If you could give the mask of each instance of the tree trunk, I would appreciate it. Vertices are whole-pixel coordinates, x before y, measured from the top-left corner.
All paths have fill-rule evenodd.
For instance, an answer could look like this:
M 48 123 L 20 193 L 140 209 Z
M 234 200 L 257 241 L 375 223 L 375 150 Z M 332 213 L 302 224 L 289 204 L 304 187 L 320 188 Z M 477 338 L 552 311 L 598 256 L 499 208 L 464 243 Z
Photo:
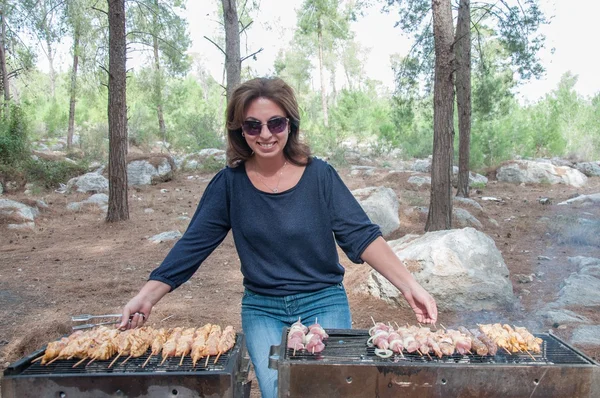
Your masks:
M 450 0 L 432 0 L 434 38 L 435 46 L 434 112 L 434 133 L 432 171 L 432 184 L 429 211 L 425 231 L 433 231 L 451 228 L 452 214 L 452 187 L 451 183 L 454 133 L 453 121 L 454 101 L 453 66 L 453 25 L 451 4 Z
M 166 128 L 164 119 L 163 108 L 162 94 L 163 78 L 161 75 L 160 64 L 159 59 L 158 40 L 156 36 L 153 37 L 154 61 L 156 75 L 155 88 L 155 95 L 157 103 L 156 105 L 160 135 L 163 143 L 166 143 Z M 161 146 L 165 146 L 164 144 Z
M 126 86 L 126 39 L 125 16 L 125 0 L 108 0 L 109 36 L 109 70 L 108 97 L 109 143 L 109 162 L 108 166 L 109 182 L 109 200 L 106 221 L 111 222 L 126 220 L 129 218 L 128 206 L 126 161 L 127 149 Z
M 225 50 L 226 55 L 225 66 L 227 77 L 227 83 L 226 90 L 228 102 L 234 90 L 241 82 L 241 63 L 240 48 L 239 23 L 236 4 L 235 0 L 222 0 L 223 10 L 224 16 L 225 34 L 226 45 Z
M 155 96 L 159 128 L 159 132 L 163 143 L 161 146 L 161 152 L 163 147 L 167 148 L 165 146 L 167 140 L 166 133 L 166 129 L 163 110 L 163 76 L 161 75 L 159 55 L 158 37 L 155 33 L 153 36 L 153 43 L 154 63 L 156 76 L 155 87 Z M 155 0 L 156 12 L 158 12 L 159 8 L 158 0 Z M 159 25 L 155 14 L 154 19 L 154 26 Z
M 459 167 L 457 189 L 457 196 L 462 197 L 469 197 L 470 149 L 471 121 L 471 48 L 470 21 L 470 0 L 460 0 L 455 38 L 455 48 L 456 70 L 455 81 L 457 102 L 459 137 Z
M 4 117 L 7 118 L 9 114 L 10 88 L 7 69 L 6 60 L 6 54 L 5 50 L 6 46 L 6 27 L 4 14 L 4 10 L 0 9 L 0 21 L 1 25 L 0 40 L 0 70 L 2 82 L 2 86 L 4 97 Z
M 67 144 L 67 148 L 71 150 L 72 145 L 74 130 L 75 108 L 76 106 L 77 82 L 78 60 L 80 36 L 80 31 L 77 27 L 74 32 L 73 43 L 73 62 L 71 79 L 70 92 L 70 96 L 69 117 L 68 121 Z
M 48 56 L 49 66 L 49 72 L 51 87 L 51 95 L 53 99 L 55 98 L 56 84 L 56 73 L 54 67 L 54 56 L 53 51 L 50 40 L 46 40 Z
M 321 21 L 319 18 L 317 28 L 318 44 L 319 66 L 320 77 L 321 93 L 321 98 L 323 114 L 323 122 L 325 127 L 329 126 L 328 125 L 328 113 L 326 93 L 326 86 L 324 77 L 323 54 L 323 49 L 322 26 Z

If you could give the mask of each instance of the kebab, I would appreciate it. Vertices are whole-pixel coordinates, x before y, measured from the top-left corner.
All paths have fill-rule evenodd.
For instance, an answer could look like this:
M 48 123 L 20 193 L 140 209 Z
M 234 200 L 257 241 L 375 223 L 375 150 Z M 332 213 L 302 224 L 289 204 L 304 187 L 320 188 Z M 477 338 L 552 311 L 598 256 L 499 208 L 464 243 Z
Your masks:
M 130 337 L 134 329 L 129 329 L 119 334 L 117 338 L 117 355 L 109 365 L 108 368 L 111 368 L 116 361 L 117 361 L 119 357 L 124 356 L 129 356 L 131 349 L 132 340 Z
M 163 328 L 156 330 L 153 334 L 153 339 L 151 345 L 151 352 L 150 354 L 142 366 L 143 369 L 147 364 L 152 356 L 159 355 L 161 352 L 164 344 L 167 340 L 169 336 L 169 331 Z
M 161 365 L 170 357 L 175 356 L 177 346 L 177 342 L 181 335 L 183 330 L 184 329 L 180 327 L 176 327 L 171 331 L 167 340 L 163 345 L 162 352 L 162 360 L 160 364 Z
M 141 327 L 134 330 L 129 337 L 131 345 L 129 351 L 129 356 L 120 364 L 123 365 L 132 357 L 136 358 L 141 356 L 145 354 L 153 341 L 152 337 L 153 331 L 150 327 Z
M 205 367 L 207 367 L 209 362 L 210 356 L 218 355 L 219 351 L 218 349 L 218 345 L 222 332 L 222 328 L 218 325 L 212 325 L 210 330 L 209 335 L 206 341 L 206 355 Z
M 191 351 L 191 355 L 193 366 L 194 368 L 198 360 L 206 356 L 207 354 L 207 349 L 206 342 L 208 338 L 212 325 L 209 323 L 202 327 L 197 330 L 192 344 Z
M 218 354 L 214 361 L 215 365 L 222 353 L 226 352 L 231 349 L 234 345 L 236 340 L 236 333 L 235 329 L 231 326 L 227 326 L 223 331 L 221 337 L 217 346 L 218 350 Z
M 177 357 L 182 356 L 179 364 L 181 366 L 183 363 L 184 357 L 190 353 L 192 345 L 194 340 L 194 336 L 197 328 L 186 328 L 182 333 L 180 337 L 177 342 L 176 347 L 175 356 Z

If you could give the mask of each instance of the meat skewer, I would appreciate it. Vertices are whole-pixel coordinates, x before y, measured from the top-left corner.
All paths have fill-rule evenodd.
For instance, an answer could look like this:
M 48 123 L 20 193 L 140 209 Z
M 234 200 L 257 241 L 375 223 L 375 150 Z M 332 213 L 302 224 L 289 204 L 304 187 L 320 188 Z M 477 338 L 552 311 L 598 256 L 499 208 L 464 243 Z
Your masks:
M 210 356 L 218 355 L 218 345 L 222 332 L 222 328 L 218 325 L 212 325 L 209 334 L 206 344 L 207 349 L 206 354 L 207 354 L 205 364 L 204 366 L 207 368 Z
M 177 342 L 183 332 L 183 328 L 179 327 L 175 327 L 171 332 L 167 341 L 163 344 L 162 353 L 162 360 L 160 364 L 161 365 L 170 357 L 175 356 L 177 346 Z
M 209 323 L 202 327 L 197 330 L 192 344 L 191 353 L 192 361 L 194 369 L 195 368 L 197 361 L 207 355 L 207 349 L 206 342 L 208 338 L 210 331 L 213 325 Z
M 183 331 L 181 336 L 177 342 L 175 356 L 177 357 L 182 356 L 179 363 L 180 367 L 183 363 L 184 357 L 190 353 L 192 345 L 194 340 L 194 336 L 197 328 L 188 328 Z
M 151 356 L 158 355 L 161 353 L 164 343 L 168 340 L 169 333 L 166 329 L 162 328 L 158 330 L 153 334 L 153 339 L 151 345 L 151 353 L 141 367 L 144 368 L 150 360 Z
M 130 353 L 131 345 L 131 341 L 130 337 L 133 332 L 133 329 L 129 329 L 120 333 L 117 339 L 117 352 L 118 354 L 109 365 L 108 368 L 111 368 L 116 361 L 117 361 L 119 357 L 131 354 Z
M 236 333 L 235 329 L 231 326 L 227 326 L 223 332 L 217 346 L 218 350 L 218 354 L 214 361 L 215 365 L 221 355 L 221 354 L 226 352 L 230 350 L 234 346 L 236 339 Z

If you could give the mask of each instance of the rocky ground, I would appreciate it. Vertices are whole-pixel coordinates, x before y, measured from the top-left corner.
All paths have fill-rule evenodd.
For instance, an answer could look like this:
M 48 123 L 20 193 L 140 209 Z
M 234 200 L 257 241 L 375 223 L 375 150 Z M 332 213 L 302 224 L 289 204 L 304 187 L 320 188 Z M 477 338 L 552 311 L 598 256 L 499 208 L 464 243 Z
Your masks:
M 9 220 L 0 218 L 0 366 L 5 366 L 70 331 L 70 315 L 116 313 L 135 294 L 145 281 L 150 271 L 160 263 L 173 243 L 150 243 L 147 238 L 162 232 L 174 230 L 184 231 L 209 180 L 212 175 L 179 174 L 173 181 L 131 189 L 129 193 L 130 221 L 107 225 L 100 210 L 67 211 L 67 203 L 85 199 L 90 195 L 49 192 L 39 196 L 49 205 L 36 220 L 36 230 L 24 232 L 6 229 Z M 568 341 L 575 325 L 550 322 L 536 314 L 545 304 L 556 300 L 562 281 L 577 269 L 567 258 L 574 256 L 600 257 L 600 241 L 598 235 L 589 233 L 574 221 L 583 214 L 589 219 L 600 220 L 600 206 L 577 207 L 556 205 L 578 194 L 600 193 L 600 178 L 589 178 L 586 187 L 575 188 L 564 185 L 517 185 L 492 181 L 484 188 L 474 191 L 471 196 L 483 206 L 482 231 L 493 238 L 510 271 L 515 294 L 520 299 L 517 308 L 491 313 L 470 314 L 446 312 L 440 314 L 440 321 L 447 326 L 455 326 L 476 320 L 527 323 L 534 332 L 545 332 L 549 330 Z M 190 281 L 163 299 L 154 310 L 149 323 L 154 326 L 199 325 L 209 322 L 240 327 L 240 301 L 243 290 L 239 265 L 232 238 L 228 236 Z M 349 169 L 339 169 L 341 175 L 351 189 L 373 186 L 391 187 L 399 196 L 401 228 L 388 239 L 395 239 L 410 233 L 424 233 L 425 215 L 409 209 L 429 204 L 429 190 L 416 188 L 407 182 L 411 173 L 390 173 L 382 167 L 370 176 L 363 173 L 351 176 Z M 355 328 L 369 328 L 371 319 L 415 323 L 410 310 L 393 307 L 365 293 L 364 282 L 370 267 L 353 264 L 341 253 L 341 260 L 347 271 L 345 282 L 349 295 Z M 597 325 L 600 321 L 596 307 L 571 308 Z M 27 202 L 33 199 L 22 194 L 3 194 L 3 198 Z M 600 352 L 596 346 L 577 347 L 594 359 Z M 484 201 L 481 197 L 496 197 L 502 201 Z M 547 205 L 540 203 L 539 198 L 549 198 Z M 255 382 L 252 396 L 258 396 Z

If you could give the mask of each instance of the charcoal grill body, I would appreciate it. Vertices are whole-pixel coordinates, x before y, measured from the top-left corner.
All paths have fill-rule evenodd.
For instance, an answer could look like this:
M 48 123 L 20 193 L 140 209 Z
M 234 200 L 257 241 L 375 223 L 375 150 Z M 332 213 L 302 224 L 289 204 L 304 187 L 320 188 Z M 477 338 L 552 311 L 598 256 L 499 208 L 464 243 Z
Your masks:
M 288 334 L 284 331 L 281 345 L 272 348 L 271 367 L 278 369 L 278 383 L 279 397 L 382 397 L 499 397 L 532 397 L 549 398 L 600 397 L 600 367 L 593 361 L 552 335 L 545 334 L 537 335 L 545 341 L 543 355 L 537 355 L 535 361 L 526 355 L 499 355 L 495 357 L 461 356 L 444 357 L 440 360 L 417 356 L 413 357 L 382 359 L 374 355 L 373 350 L 366 347 L 369 332 L 354 330 L 328 330 L 330 336 L 326 343 L 326 349 L 319 355 L 297 352 L 295 356 L 284 346 Z
M 107 368 L 111 361 L 98 361 L 85 368 L 85 363 L 75 368 L 72 367 L 78 360 L 68 360 L 58 361 L 46 367 L 31 361 L 44 353 L 43 349 L 9 366 L 4 372 L 2 383 L 2 398 L 71 398 L 80 397 L 91 398 L 124 397 L 138 398 L 171 397 L 183 398 L 200 397 L 218 397 L 237 398 L 249 396 L 251 383 L 248 379 L 249 360 L 244 343 L 244 336 L 240 333 L 237 337 L 235 346 L 215 363 L 211 358 L 207 366 L 202 358 L 194 368 L 189 357 L 184 358 L 183 364 L 179 366 L 180 358 L 171 358 L 162 365 L 159 364 L 162 359 L 152 357 L 147 366 L 142 369 L 142 364 L 147 360 L 149 352 L 140 358 L 132 358 L 124 365 L 120 365 L 121 359 L 111 368 Z

